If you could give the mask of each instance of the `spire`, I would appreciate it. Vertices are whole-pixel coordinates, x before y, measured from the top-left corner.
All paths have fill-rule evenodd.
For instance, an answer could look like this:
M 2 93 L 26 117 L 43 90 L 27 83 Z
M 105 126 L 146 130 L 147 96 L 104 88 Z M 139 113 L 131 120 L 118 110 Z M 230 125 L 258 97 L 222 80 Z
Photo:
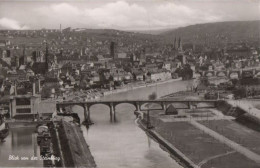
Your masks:
M 181 38 L 179 37 L 178 44 L 178 48 L 181 52 L 182 50 L 182 45 Z
M 178 48 L 180 48 L 181 40 L 181 38 L 179 36 L 178 43 Z
M 177 41 L 175 36 L 174 43 L 174 49 L 177 49 Z
M 45 58 L 45 67 L 46 73 L 48 70 L 48 54 L 49 56 L 48 49 L 48 45 L 46 41 L 46 45 Z
M 25 46 L 23 46 L 23 58 L 25 55 Z

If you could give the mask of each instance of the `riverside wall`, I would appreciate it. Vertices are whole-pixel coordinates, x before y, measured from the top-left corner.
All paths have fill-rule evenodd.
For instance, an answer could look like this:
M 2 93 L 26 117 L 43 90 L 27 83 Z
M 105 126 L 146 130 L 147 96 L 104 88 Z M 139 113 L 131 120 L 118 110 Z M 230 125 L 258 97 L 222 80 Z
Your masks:
M 142 88 L 154 86 L 161 84 L 172 82 L 176 81 L 180 81 L 181 79 L 182 78 L 178 78 L 176 79 L 172 79 L 164 81 L 154 83 L 146 84 L 135 86 L 128 87 L 116 89 L 115 90 L 107 91 L 103 92 L 103 95 L 106 96 L 108 95 L 120 93 L 129 91 Z
M 58 127 L 58 137 L 60 145 L 59 145 L 61 149 L 60 153 L 62 154 L 63 162 L 64 167 L 79 167 L 92 168 L 96 168 L 96 164 L 87 144 L 83 136 L 83 134 L 79 126 L 75 125 L 77 124 L 61 121 Z
M 163 149 L 169 152 L 176 162 L 178 162 L 182 167 L 187 168 L 198 168 L 198 166 L 194 163 L 179 150 L 176 148 L 169 142 L 159 134 L 153 129 L 147 129 L 146 126 L 147 122 L 146 119 L 146 115 L 144 114 L 140 114 L 143 113 L 139 111 L 135 113 L 138 114 L 141 119 L 138 122 L 139 125 L 142 130 L 143 130 L 151 137 L 157 142 L 159 143 L 162 148 Z M 142 116 L 144 117 L 141 117 Z

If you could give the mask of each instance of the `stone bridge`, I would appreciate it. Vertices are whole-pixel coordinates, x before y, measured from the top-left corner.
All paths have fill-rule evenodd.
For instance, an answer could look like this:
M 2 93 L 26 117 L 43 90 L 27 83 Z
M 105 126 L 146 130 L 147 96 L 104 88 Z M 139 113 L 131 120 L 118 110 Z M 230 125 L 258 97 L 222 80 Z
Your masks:
M 97 101 L 77 102 L 57 102 L 56 105 L 58 111 L 62 111 L 63 108 L 76 105 L 81 106 L 84 110 L 84 117 L 85 121 L 87 124 L 91 124 L 90 111 L 91 106 L 98 104 L 102 104 L 108 106 L 110 110 L 110 121 L 115 122 L 116 122 L 116 106 L 120 104 L 124 104 L 125 103 L 133 105 L 136 109 L 136 111 L 149 110 L 165 110 L 172 103 L 176 109 L 189 109 L 193 106 L 196 106 L 196 108 L 215 108 L 218 101 L 216 100 L 119 100 L 121 101 L 117 100 L 114 101 Z M 143 107 L 148 104 L 156 104 L 159 106 L 155 106 L 159 108 L 149 108 L 149 106 L 145 108 Z M 178 107 L 173 104 L 179 104 L 182 107 Z
M 260 69 L 254 68 L 256 69 L 248 68 L 246 69 L 239 69 L 223 70 L 216 70 L 200 71 L 196 72 L 200 74 L 200 76 L 206 77 L 204 76 L 208 76 L 206 75 L 211 74 L 213 76 L 217 76 L 217 78 L 220 74 L 224 74 L 226 77 L 230 78 L 231 74 L 237 74 L 239 79 L 243 73 L 248 72 L 246 73 L 251 73 L 253 76 L 259 73 L 260 71 Z

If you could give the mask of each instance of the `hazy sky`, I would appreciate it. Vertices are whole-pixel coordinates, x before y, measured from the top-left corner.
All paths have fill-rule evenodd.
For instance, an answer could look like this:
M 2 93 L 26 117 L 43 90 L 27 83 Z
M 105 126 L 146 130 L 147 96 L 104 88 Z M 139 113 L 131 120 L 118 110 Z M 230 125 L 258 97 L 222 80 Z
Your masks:
M 127 30 L 140 30 L 144 29 L 148 30 L 155 29 L 162 29 L 189 25 L 199 23 L 225 21 L 250 20 L 260 20 L 260 0 L 0 0 L 0 29 L 30 29 L 53 28 L 58 28 L 61 23 L 63 28 L 67 27 L 78 28 L 109 28 Z

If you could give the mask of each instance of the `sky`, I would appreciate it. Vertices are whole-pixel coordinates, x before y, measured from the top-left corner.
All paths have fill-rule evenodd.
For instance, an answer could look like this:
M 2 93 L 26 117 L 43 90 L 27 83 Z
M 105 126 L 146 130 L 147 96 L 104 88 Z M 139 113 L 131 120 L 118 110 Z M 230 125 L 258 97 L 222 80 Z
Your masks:
M 202 23 L 229 21 L 237 21 L 260 20 L 260 0 L 0 0 L 0 29 L 15 29 L 19 30 L 28 29 L 40 29 L 44 28 L 51 29 L 59 29 L 61 23 L 62 28 L 70 27 L 75 28 L 90 28 L 109 29 L 132 30 L 145 30 L 166 29 Z

